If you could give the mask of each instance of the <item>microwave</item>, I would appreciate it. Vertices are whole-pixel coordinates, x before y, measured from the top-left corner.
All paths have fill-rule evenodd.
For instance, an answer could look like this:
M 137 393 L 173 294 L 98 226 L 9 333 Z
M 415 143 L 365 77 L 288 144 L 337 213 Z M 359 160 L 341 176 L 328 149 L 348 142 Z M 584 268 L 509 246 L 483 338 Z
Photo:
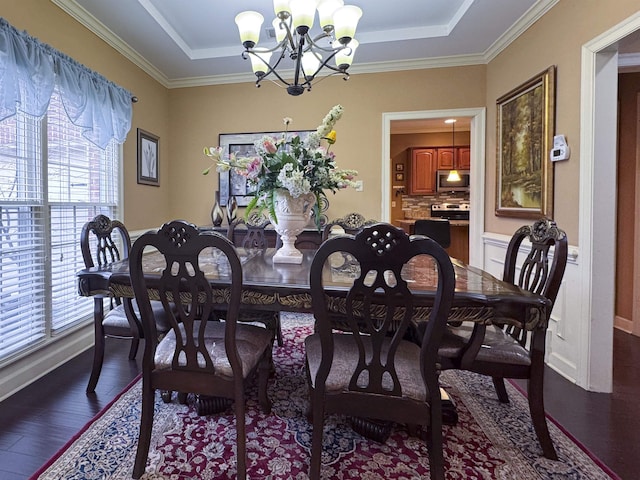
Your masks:
M 437 170 L 436 183 L 436 188 L 437 192 L 469 192 L 470 186 L 470 174 L 469 170 L 458 170 L 460 181 L 448 181 L 449 170 Z

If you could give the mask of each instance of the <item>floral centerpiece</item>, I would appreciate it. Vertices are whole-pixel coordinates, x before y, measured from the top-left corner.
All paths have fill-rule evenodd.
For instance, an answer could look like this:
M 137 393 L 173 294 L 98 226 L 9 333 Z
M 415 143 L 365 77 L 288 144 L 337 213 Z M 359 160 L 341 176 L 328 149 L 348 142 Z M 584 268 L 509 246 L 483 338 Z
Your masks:
M 311 193 L 315 198 L 312 206 L 318 228 L 320 219 L 319 205 L 322 197 L 326 197 L 327 190 L 335 193 L 339 189 L 355 186 L 354 177 L 358 173 L 354 170 L 337 169 L 334 153 L 329 151 L 330 147 L 336 140 L 336 133 L 333 127 L 343 114 L 343 106 L 337 105 L 330 110 L 316 130 L 303 139 L 296 133 L 289 133 L 289 126 L 293 120 L 289 117 L 283 118 L 285 129 L 281 137 L 265 135 L 254 143 L 256 156 L 241 157 L 226 154 L 220 147 L 204 147 L 204 153 L 214 161 L 213 165 L 203 171 L 206 176 L 215 165 L 219 172 L 231 170 L 246 177 L 248 182 L 255 190 L 254 197 L 246 207 L 245 214 L 246 218 L 256 209 L 260 214 L 266 210 L 274 223 L 279 223 L 276 211 L 276 195 L 283 190 L 287 191 L 292 198 L 299 198 Z M 322 145 L 325 140 L 327 147 Z

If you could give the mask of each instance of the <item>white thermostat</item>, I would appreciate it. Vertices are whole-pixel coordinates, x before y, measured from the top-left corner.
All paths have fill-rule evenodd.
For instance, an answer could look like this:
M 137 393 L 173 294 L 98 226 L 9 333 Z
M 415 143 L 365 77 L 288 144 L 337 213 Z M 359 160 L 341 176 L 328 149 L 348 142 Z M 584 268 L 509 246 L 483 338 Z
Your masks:
M 567 144 L 564 135 L 554 135 L 553 147 L 550 153 L 550 160 L 555 162 L 556 161 L 567 160 L 570 156 L 570 148 Z

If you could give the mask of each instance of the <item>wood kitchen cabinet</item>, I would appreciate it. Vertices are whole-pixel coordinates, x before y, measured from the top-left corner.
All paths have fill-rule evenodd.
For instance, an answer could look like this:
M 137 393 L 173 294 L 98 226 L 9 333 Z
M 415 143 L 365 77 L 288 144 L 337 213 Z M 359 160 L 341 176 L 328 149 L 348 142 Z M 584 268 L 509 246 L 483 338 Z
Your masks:
M 461 170 L 470 170 L 470 146 L 464 146 L 462 147 L 457 147 L 453 148 L 451 147 L 437 148 L 437 169 L 442 170 L 450 170 L 454 169 Z
M 410 160 L 409 164 L 410 168 L 408 186 L 410 195 L 414 195 L 431 194 L 436 192 L 437 151 L 437 148 L 414 148 L 410 150 Z

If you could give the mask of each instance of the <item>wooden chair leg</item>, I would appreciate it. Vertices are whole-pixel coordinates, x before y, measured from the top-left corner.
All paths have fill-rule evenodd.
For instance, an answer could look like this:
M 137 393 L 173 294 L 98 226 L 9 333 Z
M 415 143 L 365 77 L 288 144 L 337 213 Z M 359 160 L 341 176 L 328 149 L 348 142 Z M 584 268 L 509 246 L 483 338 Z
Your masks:
M 283 338 L 281 324 L 280 314 L 278 313 L 276 317 L 276 338 L 278 346 L 283 346 Z
M 236 460 L 237 468 L 237 480 L 246 480 L 246 435 L 245 412 L 245 401 L 243 393 L 236 391 L 235 406 L 237 446 L 237 456 Z
M 105 347 L 105 342 L 104 329 L 101 320 L 102 316 L 94 320 L 94 354 L 92 368 L 89 381 L 86 389 L 86 393 L 92 393 L 94 392 L 100 375 L 103 362 Z
M 445 480 L 445 473 L 443 447 L 442 420 L 442 402 L 439 388 L 437 382 L 431 382 L 427 381 L 429 391 L 438 393 L 431 396 L 430 407 L 430 422 L 428 428 L 428 448 L 429 456 L 430 480 Z
M 271 357 L 262 359 L 258 367 L 258 389 L 259 403 L 262 413 L 267 414 L 271 413 L 271 403 L 268 394 L 268 380 L 272 371 L 273 363 Z
M 528 400 L 533 426 L 545 457 L 552 460 L 558 460 L 557 454 L 550 436 L 545 414 L 543 388 L 543 382 L 542 375 L 532 376 L 528 383 Z
M 496 393 L 498 398 L 501 403 L 509 403 L 509 399 L 504 382 L 504 378 L 498 377 L 493 377 L 492 379 Z
M 321 466 L 324 420 L 324 411 L 322 398 L 317 398 L 312 401 L 313 406 L 312 411 L 313 422 L 311 458 L 310 459 L 309 476 L 310 480 L 320 480 L 321 474 Z M 314 392 L 311 392 L 311 398 L 314 398 Z
M 140 341 L 139 337 L 138 336 L 134 336 L 131 341 L 131 345 L 129 353 L 129 360 L 135 360 L 137 353 Z
M 146 468 L 153 424 L 154 407 L 155 391 L 146 386 L 143 380 L 142 395 L 142 403 L 140 431 L 134 466 L 133 479 L 139 479 L 144 473 Z

